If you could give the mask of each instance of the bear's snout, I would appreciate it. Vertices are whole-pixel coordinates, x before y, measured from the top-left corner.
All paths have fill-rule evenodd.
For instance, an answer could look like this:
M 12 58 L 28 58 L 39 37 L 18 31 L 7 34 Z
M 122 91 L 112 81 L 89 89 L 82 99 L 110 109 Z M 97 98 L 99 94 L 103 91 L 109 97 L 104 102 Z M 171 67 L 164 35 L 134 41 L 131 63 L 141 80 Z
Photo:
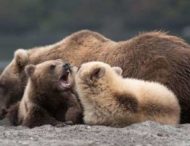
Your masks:
M 70 71 L 71 71 L 71 68 L 69 63 L 65 63 L 63 66 L 64 71 L 67 71 L 65 72 Z

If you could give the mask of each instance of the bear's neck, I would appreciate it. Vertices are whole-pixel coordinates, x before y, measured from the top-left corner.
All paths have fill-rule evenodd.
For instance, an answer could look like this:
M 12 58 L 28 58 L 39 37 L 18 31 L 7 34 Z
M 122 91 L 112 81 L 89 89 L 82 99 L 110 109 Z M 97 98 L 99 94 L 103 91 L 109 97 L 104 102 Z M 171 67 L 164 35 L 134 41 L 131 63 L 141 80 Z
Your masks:
M 31 101 L 31 102 L 39 104 L 42 103 L 42 104 L 47 101 L 50 101 L 50 103 L 52 99 L 59 99 L 56 97 L 61 97 L 61 92 L 53 92 L 52 89 L 50 90 L 47 89 L 47 90 L 40 88 L 37 86 L 36 87 L 34 82 L 33 84 L 33 82 L 30 78 L 29 80 L 25 90 L 23 99 L 28 100 L 26 101 Z
M 66 52 L 65 47 L 61 48 L 62 51 L 61 52 L 59 48 L 60 46 L 57 42 L 56 44 L 47 46 L 39 47 L 30 49 L 29 51 L 28 49 L 29 60 L 30 64 L 35 64 L 35 65 L 48 60 L 52 60 L 65 58 L 65 54 L 64 56 L 63 52 Z
M 65 38 L 59 42 L 51 45 L 33 48 L 29 50 L 28 49 L 29 58 L 29 62 L 32 64 L 38 64 L 45 61 L 50 60 L 61 59 L 77 66 L 82 64 L 84 62 L 96 60 L 102 52 L 103 46 L 108 43 L 115 43 L 112 41 L 107 39 L 100 35 L 100 36 L 95 33 L 91 32 L 85 33 L 86 32 L 83 32 L 79 33 L 73 34 L 68 37 Z M 97 49 L 97 48 L 101 48 L 102 49 Z

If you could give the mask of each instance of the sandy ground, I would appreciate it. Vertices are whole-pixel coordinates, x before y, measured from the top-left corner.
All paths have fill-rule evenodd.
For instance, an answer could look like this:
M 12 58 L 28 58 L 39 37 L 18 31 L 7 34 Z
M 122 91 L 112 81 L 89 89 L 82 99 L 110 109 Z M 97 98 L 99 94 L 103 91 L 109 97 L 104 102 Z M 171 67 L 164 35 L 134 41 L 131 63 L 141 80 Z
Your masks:
M 26 145 L 34 146 L 134 146 L 132 145 L 141 146 L 190 146 L 190 124 L 184 125 L 179 125 L 175 127 L 166 125 L 161 125 L 157 123 L 147 121 L 143 123 L 137 124 L 132 125 L 125 128 L 114 128 L 102 126 L 94 126 L 80 125 L 68 126 L 60 128 L 54 127 L 47 125 L 40 127 L 29 129 L 25 127 L 20 127 L 0 126 L 0 146 L 28 146 Z

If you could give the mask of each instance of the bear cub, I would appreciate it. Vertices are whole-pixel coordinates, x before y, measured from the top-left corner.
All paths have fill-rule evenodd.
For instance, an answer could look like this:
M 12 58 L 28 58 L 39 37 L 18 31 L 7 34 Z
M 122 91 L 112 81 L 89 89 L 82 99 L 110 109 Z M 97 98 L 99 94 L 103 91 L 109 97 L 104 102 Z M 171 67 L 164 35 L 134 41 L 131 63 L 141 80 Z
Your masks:
M 51 60 L 35 65 L 30 65 L 26 66 L 25 71 L 28 76 L 28 82 L 26 87 L 21 101 L 11 107 L 8 111 L 6 116 L 10 121 L 12 125 L 21 125 L 26 126 L 32 128 L 36 126 L 40 126 L 45 124 L 49 124 L 57 126 L 63 126 L 66 122 L 70 121 L 73 123 L 82 123 L 82 110 L 80 105 L 75 95 L 71 90 L 74 83 L 74 79 L 72 75 L 72 68 L 61 60 Z
M 174 125 L 179 123 L 180 115 L 180 107 L 177 99 L 173 92 L 163 85 L 159 83 L 129 78 L 123 78 L 121 75 L 123 70 L 119 67 L 112 67 L 109 65 L 102 62 L 89 62 L 81 65 L 77 72 L 75 77 L 76 89 L 78 93 L 84 112 L 84 123 L 92 125 L 104 125 L 118 127 L 123 127 L 134 123 L 141 122 L 149 120 L 158 122 L 162 124 L 169 124 Z

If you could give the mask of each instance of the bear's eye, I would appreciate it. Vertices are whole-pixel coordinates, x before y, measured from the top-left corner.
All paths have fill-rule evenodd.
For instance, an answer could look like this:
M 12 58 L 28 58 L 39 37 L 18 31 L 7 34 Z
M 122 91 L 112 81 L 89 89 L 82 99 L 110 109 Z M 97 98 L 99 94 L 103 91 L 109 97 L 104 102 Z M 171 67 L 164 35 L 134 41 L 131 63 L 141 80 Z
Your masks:
M 50 65 L 50 70 L 54 70 L 56 66 L 57 65 Z

